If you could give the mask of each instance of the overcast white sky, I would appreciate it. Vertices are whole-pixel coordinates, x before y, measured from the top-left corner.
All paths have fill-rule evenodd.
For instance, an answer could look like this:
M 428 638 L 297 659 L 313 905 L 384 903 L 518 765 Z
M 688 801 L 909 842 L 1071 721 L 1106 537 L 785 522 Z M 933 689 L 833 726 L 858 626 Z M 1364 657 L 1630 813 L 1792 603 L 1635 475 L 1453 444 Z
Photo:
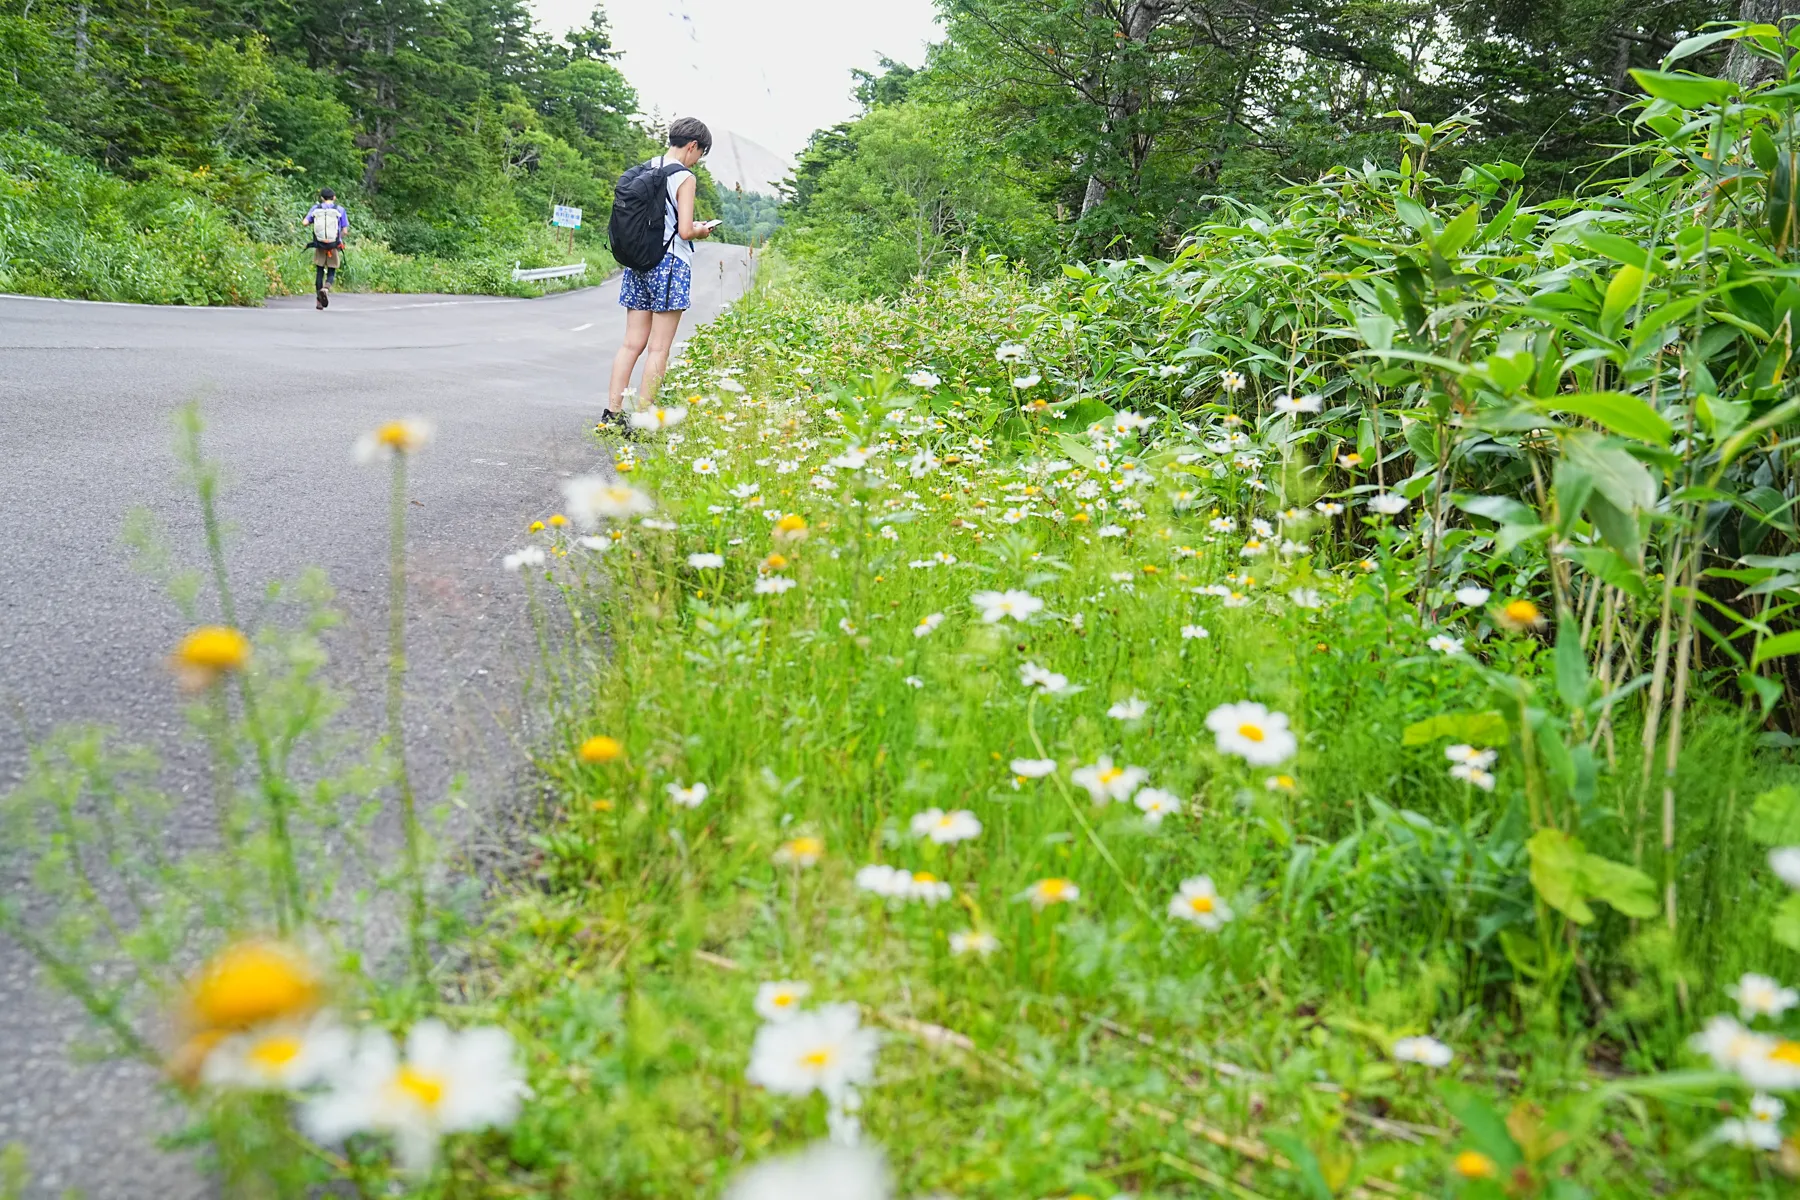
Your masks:
M 813 129 L 831 125 L 852 114 L 850 68 L 874 69 L 881 53 L 917 67 L 923 61 L 925 45 L 936 37 L 933 0 L 610 0 L 606 5 L 616 45 L 625 53 L 619 64 L 639 92 L 646 113 L 656 106 L 667 116 L 693 115 L 716 128 L 725 128 L 790 158 L 799 153 Z M 557 35 L 586 21 L 595 0 L 532 0 L 540 21 Z

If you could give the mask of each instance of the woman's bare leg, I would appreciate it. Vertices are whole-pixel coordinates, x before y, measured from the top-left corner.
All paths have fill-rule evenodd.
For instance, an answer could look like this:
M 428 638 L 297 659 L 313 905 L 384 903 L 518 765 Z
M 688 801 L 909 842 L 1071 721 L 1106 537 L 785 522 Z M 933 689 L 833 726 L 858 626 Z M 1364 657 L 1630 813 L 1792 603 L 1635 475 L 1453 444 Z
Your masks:
M 624 340 L 615 357 L 611 375 L 608 403 L 609 410 L 616 412 L 622 408 L 623 398 L 638 360 L 652 339 L 652 313 L 647 311 L 628 309 Z M 650 368 L 646 365 L 646 386 Z M 666 352 L 663 361 L 666 367 Z
M 654 402 L 663 377 L 667 369 L 673 343 L 683 316 L 682 311 L 652 313 L 647 356 L 645 360 L 641 393 L 646 404 Z

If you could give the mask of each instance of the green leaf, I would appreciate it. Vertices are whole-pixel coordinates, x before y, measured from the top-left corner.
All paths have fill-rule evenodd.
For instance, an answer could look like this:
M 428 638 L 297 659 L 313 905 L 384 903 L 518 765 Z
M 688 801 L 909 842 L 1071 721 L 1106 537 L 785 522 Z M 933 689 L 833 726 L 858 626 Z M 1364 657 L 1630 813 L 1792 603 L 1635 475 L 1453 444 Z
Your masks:
M 1655 916 L 1660 910 L 1655 885 L 1649 876 L 1637 868 L 1588 853 L 1582 856 L 1582 871 L 1590 897 L 1606 903 L 1623 915 L 1640 919 Z
M 1446 1107 L 1463 1128 L 1474 1148 L 1487 1155 L 1503 1168 L 1509 1168 L 1524 1161 L 1523 1153 L 1511 1134 L 1505 1119 L 1486 1096 L 1470 1086 L 1448 1080 L 1441 1090 Z
M 1670 423 L 1639 397 L 1620 392 L 1604 391 L 1554 396 L 1540 403 L 1547 411 L 1571 413 L 1593 421 L 1620 435 L 1665 446 L 1670 443 L 1674 431 Z
M 1788 783 L 1757 795 L 1745 817 L 1746 830 L 1750 837 L 1763 845 L 1776 846 L 1800 844 L 1800 787 Z
M 1648 511 L 1656 506 L 1657 486 L 1647 469 L 1621 445 L 1588 432 L 1575 432 L 1563 438 L 1565 459 L 1591 476 L 1594 489 L 1602 494 L 1617 507 L 1626 512 Z
M 1393 318 L 1381 313 L 1359 315 L 1354 322 L 1356 329 L 1366 345 L 1375 350 L 1386 350 L 1392 347 L 1394 335 L 1399 325 Z
M 1597 546 L 1588 547 L 1574 546 L 1562 552 L 1581 565 L 1586 572 L 1602 581 L 1640 599 L 1647 597 L 1648 592 L 1638 566 L 1616 550 L 1609 547 Z
M 1577 231 L 1577 235 L 1582 243 L 1603 256 L 1621 264 L 1632 266 L 1642 271 L 1648 271 L 1650 264 L 1650 253 L 1648 249 L 1624 237 L 1584 226 Z
M 1595 915 L 1587 903 L 1583 885 L 1582 866 L 1583 850 L 1580 842 L 1553 828 L 1539 829 L 1526 844 L 1530 862 L 1529 875 L 1532 884 L 1547 905 L 1579 924 L 1591 924 Z
M 1771 933 L 1776 941 L 1792 949 L 1800 949 L 1800 893 L 1795 893 L 1786 898 L 1771 921 Z
M 1634 69 L 1629 72 L 1644 91 L 1655 98 L 1666 100 L 1685 109 L 1698 110 L 1727 99 L 1738 91 L 1738 86 L 1730 81 L 1702 76 L 1687 72 L 1666 72 Z
M 1794 630 L 1765 639 L 1758 644 L 1752 658 L 1752 667 L 1758 666 L 1770 659 L 1800 653 L 1800 630 Z
M 1734 27 L 1688 37 L 1677 44 L 1663 60 L 1662 64 L 1665 68 L 1682 59 L 1689 57 L 1706 49 L 1720 41 L 1738 36 L 1739 30 Z
M 1497 711 L 1488 710 L 1476 712 L 1457 712 L 1441 714 L 1409 725 L 1403 730 L 1402 743 L 1406 746 L 1426 745 L 1440 738 L 1477 746 L 1492 746 L 1504 743 L 1508 737 L 1508 727 L 1504 717 Z
M 1727 438 L 1740 427 L 1748 417 L 1751 406 L 1746 402 L 1728 401 L 1717 396 L 1702 393 L 1696 397 L 1695 415 L 1704 429 L 1715 439 Z
M 1401 222 L 1424 234 L 1431 229 L 1431 222 L 1428 210 L 1422 205 L 1408 196 L 1400 195 L 1395 198 L 1396 212 Z
M 1479 203 L 1474 203 L 1447 224 L 1438 237 L 1436 247 L 1440 254 L 1447 258 L 1456 254 L 1475 236 L 1479 222 Z
M 1621 265 L 1614 274 L 1606 289 L 1601 315 L 1602 327 L 1611 328 L 1617 325 L 1642 295 L 1647 278 L 1645 271 L 1636 266 Z
M 1555 651 L 1555 677 L 1558 693 L 1567 708 L 1572 711 L 1581 708 L 1586 702 L 1590 684 L 1584 650 L 1580 638 L 1579 622 L 1559 615 Z
M 1451 498 L 1453 504 L 1464 511 L 1503 524 L 1525 524 L 1535 521 L 1537 515 L 1535 511 L 1512 497 L 1502 496 L 1455 494 Z
M 1750 146 L 1753 160 L 1764 173 L 1774 170 L 1778 160 L 1778 149 L 1767 129 L 1759 126 L 1751 135 Z

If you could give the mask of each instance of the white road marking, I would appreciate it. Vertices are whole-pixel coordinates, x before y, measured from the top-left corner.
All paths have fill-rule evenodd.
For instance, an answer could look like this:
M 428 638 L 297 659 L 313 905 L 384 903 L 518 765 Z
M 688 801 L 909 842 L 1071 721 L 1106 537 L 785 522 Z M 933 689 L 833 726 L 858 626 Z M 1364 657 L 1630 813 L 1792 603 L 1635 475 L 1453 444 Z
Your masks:
M 581 332 L 593 327 L 594 322 L 589 322 L 573 328 L 570 332 Z

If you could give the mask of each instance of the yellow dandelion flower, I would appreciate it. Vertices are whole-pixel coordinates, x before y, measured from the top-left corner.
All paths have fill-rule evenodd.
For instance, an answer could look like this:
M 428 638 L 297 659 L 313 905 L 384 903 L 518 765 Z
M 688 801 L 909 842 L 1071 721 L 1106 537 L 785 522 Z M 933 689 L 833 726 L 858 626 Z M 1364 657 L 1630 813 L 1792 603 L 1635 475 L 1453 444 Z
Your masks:
M 250 654 L 250 645 L 247 638 L 238 630 L 223 626 L 206 626 L 196 630 L 185 637 L 173 653 L 178 665 L 186 668 L 213 673 L 241 670 L 248 665 Z
M 578 751 L 578 756 L 583 763 L 593 765 L 611 763 L 623 755 L 624 747 L 617 739 L 604 735 L 598 735 L 583 742 Z
M 547 522 L 553 528 L 562 528 L 568 525 L 568 519 L 562 514 L 558 513 L 552 515 Z
M 1460 1152 L 1453 1160 L 1453 1168 L 1458 1175 L 1466 1179 L 1494 1179 L 1499 1173 L 1498 1164 L 1490 1157 L 1473 1149 Z
M 533 521 L 528 528 L 528 532 L 533 533 L 543 532 L 545 528 L 545 524 L 540 521 Z
M 1510 629 L 1521 631 L 1540 629 L 1546 624 L 1545 619 L 1537 606 L 1529 600 L 1520 598 L 1510 601 L 1499 609 L 1495 615 L 1499 623 Z
M 313 1012 L 322 1002 L 324 987 L 318 971 L 306 957 L 287 945 L 264 941 L 247 941 L 227 948 L 206 965 L 189 989 L 188 1005 L 194 1024 L 205 1029 L 236 1030 Z

